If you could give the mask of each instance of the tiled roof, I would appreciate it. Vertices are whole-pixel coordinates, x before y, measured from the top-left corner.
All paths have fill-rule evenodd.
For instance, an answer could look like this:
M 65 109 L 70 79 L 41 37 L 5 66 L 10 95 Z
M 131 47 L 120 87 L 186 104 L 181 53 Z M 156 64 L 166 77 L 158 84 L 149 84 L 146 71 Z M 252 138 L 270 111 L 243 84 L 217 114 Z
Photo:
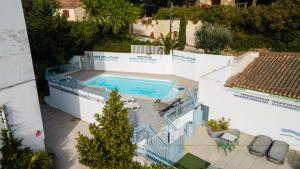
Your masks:
M 59 4 L 61 8 L 75 8 L 81 5 L 81 0 L 58 0 Z
M 239 87 L 266 93 L 283 96 L 296 99 L 300 99 L 300 52 L 291 53 L 287 52 L 282 53 L 280 52 L 270 52 L 268 53 L 260 53 L 259 57 L 253 61 L 240 73 L 232 77 L 226 82 L 225 86 L 230 87 Z

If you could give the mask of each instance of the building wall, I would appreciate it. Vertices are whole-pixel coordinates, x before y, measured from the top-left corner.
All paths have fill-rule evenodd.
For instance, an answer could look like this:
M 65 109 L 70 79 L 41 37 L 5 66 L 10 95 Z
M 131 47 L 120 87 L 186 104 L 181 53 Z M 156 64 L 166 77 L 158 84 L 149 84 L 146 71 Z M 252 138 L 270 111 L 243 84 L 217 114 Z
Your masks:
M 35 150 L 45 149 L 44 144 L 44 133 L 38 99 L 33 68 L 32 63 L 30 49 L 21 2 L 22 1 L 6 0 L 2 0 L 0 7 L 0 82 L 0 105 L 6 104 L 9 110 L 8 113 L 8 122 L 15 131 L 15 136 L 23 139 L 23 143 L 25 146 L 29 146 Z
M 133 24 L 133 33 L 138 35 L 150 37 L 152 33 L 154 36 L 154 38 L 159 39 L 161 33 L 165 35 L 169 33 L 170 29 L 170 20 L 153 20 L 149 23 L 143 23 L 143 21 L 142 20 L 138 20 L 137 22 Z M 200 20 L 199 22 L 195 24 L 191 21 L 188 21 L 188 23 L 186 29 L 186 44 L 191 46 L 195 46 L 195 35 L 196 31 L 202 27 L 202 23 Z M 179 20 L 173 20 L 172 23 L 172 32 L 179 32 L 179 28 L 180 22 Z
M 74 12 L 75 18 L 76 21 L 80 21 L 86 16 L 86 12 L 84 8 L 81 6 L 74 8 Z
M 49 89 L 50 97 L 46 99 L 46 102 L 50 105 L 59 109 L 65 112 L 83 120 L 87 122 L 91 123 L 95 122 L 94 115 L 96 113 L 101 113 L 104 105 L 103 98 L 93 95 L 93 97 L 97 100 L 94 100 L 78 96 L 78 95 L 71 94 L 53 87 L 49 87 Z M 83 95 L 83 93 L 85 92 L 81 91 Z
M 61 15 L 63 15 L 63 11 L 66 10 L 69 12 L 69 17 L 67 17 L 67 20 L 70 21 L 80 21 L 84 18 L 85 14 L 86 16 L 85 9 L 80 6 L 79 7 L 73 8 L 63 8 L 58 10 L 58 13 Z
M 224 87 L 224 84 L 212 78 L 203 77 L 199 79 L 198 97 L 199 101 L 205 105 L 209 106 L 209 119 L 217 119 L 223 117 L 230 119 L 230 128 L 236 128 L 246 133 L 253 135 L 258 135 L 263 134 L 269 136 L 273 139 L 285 141 L 290 144 L 291 148 L 298 150 L 300 150 L 300 137 L 295 134 L 284 132 L 284 128 L 296 133 L 300 134 L 300 127 L 299 123 L 300 115 L 300 110 L 292 110 L 257 101 L 253 101 L 251 97 L 247 99 L 240 97 L 242 93 L 245 94 L 271 100 L 281 101 L 282 102 L 292 104 L 300 108 L 300 102 L 290 101 L 283 99 L 275 98 L 267 94 L 257 93 L 257 92 L 233 89 Z M 225 73 L 229 69 L 223 69 Z
M 27 146 L 31 147 L 35 150 L 41 150 L 45 149 L 44 144 L 44 132 L 40 110 L 35 81 L 28 81 L 30 82 L 25 82 L 21 84 L 6 88 L 0 91 L 0 104 L 6 104 L 8 108 L 8 122 L 10 126 L 14 132 L 15 136 L 23 139 L 22 143 Z M 38 136 L 37 134 L 39 130 L 41 134 Z

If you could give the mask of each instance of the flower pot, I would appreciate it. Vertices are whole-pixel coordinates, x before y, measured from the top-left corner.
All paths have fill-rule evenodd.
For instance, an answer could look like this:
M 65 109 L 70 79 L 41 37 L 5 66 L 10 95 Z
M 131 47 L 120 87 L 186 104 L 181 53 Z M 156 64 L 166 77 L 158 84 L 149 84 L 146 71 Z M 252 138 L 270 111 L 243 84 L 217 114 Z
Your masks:
M 209 127 L 207 130 L 210 137 L 215 138 L 220 138 L 223 134 L 227 132 L 227 130 L 217 131 L 212 131 Z

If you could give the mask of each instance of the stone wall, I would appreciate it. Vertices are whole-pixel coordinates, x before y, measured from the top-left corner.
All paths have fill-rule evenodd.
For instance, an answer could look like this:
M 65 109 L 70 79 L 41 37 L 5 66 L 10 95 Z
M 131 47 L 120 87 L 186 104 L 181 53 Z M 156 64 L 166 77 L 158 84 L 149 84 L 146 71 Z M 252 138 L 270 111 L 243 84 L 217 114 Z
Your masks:
M 159 38 L 161 33 L 165 35 L 170 32 L 170 20 L 138 20 L 137 22 L 133 24 L 132 29 L 133 34 L 149 37 L 151 37 L 157 39 Z M 188 21 L 188 23 L 186 29 L 186 41 L 187 45 L 191 46 L 195 46 L 195 35 L 196 31 L 202 27 L 202 22 L 200 21 L 197 23 L 195 25 L 192 21 Z M 179 28 L 180 22 L 179 20 L 172 20 L 171 25 L 172 32 L 179 32 Z

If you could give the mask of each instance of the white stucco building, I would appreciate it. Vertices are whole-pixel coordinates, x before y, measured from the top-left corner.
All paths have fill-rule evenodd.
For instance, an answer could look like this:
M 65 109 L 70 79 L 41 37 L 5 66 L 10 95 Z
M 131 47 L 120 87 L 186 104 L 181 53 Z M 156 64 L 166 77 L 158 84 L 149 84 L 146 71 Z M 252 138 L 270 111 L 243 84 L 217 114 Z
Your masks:
M 237 128 L 244 132 L 254 135 L 266 135 L 275 140 L 281 140 L 287 142 L 292 149 L 300 150 L 300 60 L 300 53 L 287 53 L 248 53 L 245 55 L 234 59 L 233 63 L 227 66 L 209 73 L 200 77 L 199 81 L 198 98 L 200 102 L 208 107 L 209 110 L 208 119 L 217 119 L 223 117 L 230 119 L 230 128 Z
M 9 126 L 14 130 L 15 136 L 23 139 L 23 145 L 29 146 L 35 150 L 45 150 L 44 141 L 44 133 L 36 85 L 28 38 L 27 34 L 22 5 L 20 0 L 2 0 L 0 7 L 0 106 L 6 106 L 5 112 Z

